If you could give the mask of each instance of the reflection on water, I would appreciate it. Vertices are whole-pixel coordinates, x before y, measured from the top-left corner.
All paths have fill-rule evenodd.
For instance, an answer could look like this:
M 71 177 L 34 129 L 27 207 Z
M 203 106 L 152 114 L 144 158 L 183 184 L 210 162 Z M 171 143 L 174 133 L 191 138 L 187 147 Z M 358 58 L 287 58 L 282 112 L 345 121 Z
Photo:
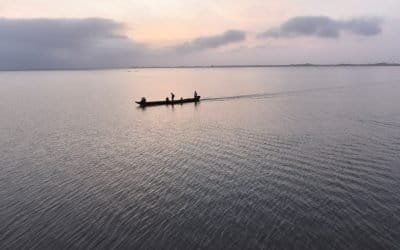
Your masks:
M 147 69 L 130 71 L 1 72 L 0 95 L 0 212 L 0 249 L 38 248 L 66 249 L 75 248 L 161 248 L 292 249 L 400 249 L 400 243 L 400 169 L 400 114 L 399 110 L 400 70 L 391 67 L 326 68 L 167 69 Z M 135 102 L 145 95 L 148 101 L 163 99 L 172 91 L 179 97 L 190 97 L 195 89 L 204 97 L 201 103 L 138 108 Z

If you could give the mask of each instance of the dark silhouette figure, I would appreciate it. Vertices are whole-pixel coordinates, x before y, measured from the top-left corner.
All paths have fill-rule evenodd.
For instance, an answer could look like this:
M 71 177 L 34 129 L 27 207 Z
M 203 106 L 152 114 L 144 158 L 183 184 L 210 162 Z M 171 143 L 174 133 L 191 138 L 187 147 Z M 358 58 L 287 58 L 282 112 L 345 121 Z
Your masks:
M 145 105 L 146 102 L 146 98 L 144 97 L 142 97 L 140 103 L 142 104 L 140 105 Z
M 173 102 L 174 101 L 174 97 L 175 97 L 174 93 L 171 92 L 171 101 Z
M 194 91 L 194 98 L 197 99 L 198 95 L 196 91 Z
M 169 102 L 169 98 L 167 96 L 166 99 L 165 99 L 168 104 Z

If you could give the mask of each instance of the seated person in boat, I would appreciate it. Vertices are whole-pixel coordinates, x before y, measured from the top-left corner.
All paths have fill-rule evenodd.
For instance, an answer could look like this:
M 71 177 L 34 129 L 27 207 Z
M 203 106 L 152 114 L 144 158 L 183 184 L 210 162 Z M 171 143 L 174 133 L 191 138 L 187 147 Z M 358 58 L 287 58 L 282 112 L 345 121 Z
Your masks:
M 146 98 L 144 97 L 142 97 L 140 102 L 141 104 L 145 104 L 146 102 Z

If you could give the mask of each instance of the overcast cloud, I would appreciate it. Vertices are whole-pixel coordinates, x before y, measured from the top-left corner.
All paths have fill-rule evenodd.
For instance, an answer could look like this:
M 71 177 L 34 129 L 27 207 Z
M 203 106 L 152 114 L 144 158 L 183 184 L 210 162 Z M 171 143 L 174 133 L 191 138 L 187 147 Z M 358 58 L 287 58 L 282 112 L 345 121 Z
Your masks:
M 145 66 L 203 65 L 220 64 L 284 63 L 285 53 L 289 53 L 288 57 L 297 54 L 300 61 L 309 56 L 312 44 L 306 48 L 304 44 L 297 44 L 295 39 L 286 42 L 284 49 L 278 45 L 255 49 L 245 43 L 247 37 L 246 31 L 238 30 L 228 30 L 216 35 L 198 37 L 183 43 L 168 47 L 152 48 L 146 44 L 138 42 L 126 36 L 126 27 L 121 23 L 108 19 L 99 18 L 75 19 L 5 19 L 0 18 L 0 70 L 51 69 L 114 68 L 118 67 Z M 324 16 L 304 16 L 289 19 L 280 26 L 266 31 L 258 35 L 258 38 L 294 38 L 302 36 L 310 36 L 326 38 L 338 38 L 342 33 L 346 32 L 365 37 L 370 37 L 382 33 L 382 20 L 377 18 L 356 18 L 345 20 L 337 20 Z M 377 40 L 373 43 L 364 42 L 352 47 L 349 38 L 338 40 L 335 46 L 343 52 L 348 46 L 349 51 L 364 50 L 359 54 L 369 51 L 367 55 L 373 55 L 380 60 L 387 58 L 392 60 L 397 58 L 392 47 L 397 47 L 398 36 L 396 30 L 387 29 L 386 36 L 393 35 L 385 40 Z M 312 58 L 320 58 L 323 39 L 314 47 L 319 51 Z M 328 44 L 325 53 L 331 54 L 332 58 L 337 58 L 337 53 Z M 220 51 L 211 50 L 234 44 L 233 49 Z M 304 58 L 300 51 L 308 51 Z M 292 63 L 296 58 L 291 60 L 287 59 L 286 63 Z M 385 46 L 379 46 L 385 41 Z M 381 48 L 372 50 L 369 48 Z M 347 53 L 341 53 L 342 57 Z
M 68 68 L 84 68 L 117 67 L 130 65 L 144 56 L 146 49 L 143 45 L 136 43 L 122 34 L 124 28 L 122 24 L 107 19 L 93 18 L 87 19 L 0 19 L 0 69 L 38 69 L 45 68 L 50 69 L 55 68 L 59 69 Z
M 25 69 L 57 69 L 125 67 L 137 65 L 158 65 L 163 64 L 163 60 L 171 60 L 179 54 L 205 50 L 215 48 L 245 40 L 245 32 L 237 30 L 229 30 L 219 35 L 204 37 L 200 37 L 176 46 L 172 50 L 167 48 L 151 49 L 144 44 L 140 44 L 124 35 L 125 29 L 124 25 L 109 19 L 94 18 L 86 19 L 0 19 L 0 70 Z
M 246 35 L 244 31 L 236 30 L 228 30 L 221 34 L 212 36 L 199 37 L 189 42 L 186 42 L 175 47 L 176 51 L 180 53 L 186 53 L 204 50 L 214 48 L 220 47 L 228 44 L 240 42 L 246 40 Z
M 382 32 L 382 22 L 381 18 L 371 17 L 356 18 L 348 20 L 336 20 L 326 16 L 302 16 L 289 19 L 278 27 L 272 28 L 258 35 L 258 38 L 290 38 L 302 36 L 311 36 L 325 38 L 339 38 L 341 31 L 345 31 L 354 34 L 362 36 L 371 36 L 379 34 Z

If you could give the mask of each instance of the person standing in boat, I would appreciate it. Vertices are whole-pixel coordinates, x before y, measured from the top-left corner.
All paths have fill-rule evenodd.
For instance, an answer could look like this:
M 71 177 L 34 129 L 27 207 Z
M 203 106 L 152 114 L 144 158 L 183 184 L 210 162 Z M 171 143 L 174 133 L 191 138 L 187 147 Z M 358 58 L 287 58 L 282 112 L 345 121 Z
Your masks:
M 175 97 L 174 93 L 171 92 L 171 101 L 173 102 L 174 101 L 174 97 Z
M 194 91 L 194 99 L 197 99 L 198 96 L 197 91 Z

